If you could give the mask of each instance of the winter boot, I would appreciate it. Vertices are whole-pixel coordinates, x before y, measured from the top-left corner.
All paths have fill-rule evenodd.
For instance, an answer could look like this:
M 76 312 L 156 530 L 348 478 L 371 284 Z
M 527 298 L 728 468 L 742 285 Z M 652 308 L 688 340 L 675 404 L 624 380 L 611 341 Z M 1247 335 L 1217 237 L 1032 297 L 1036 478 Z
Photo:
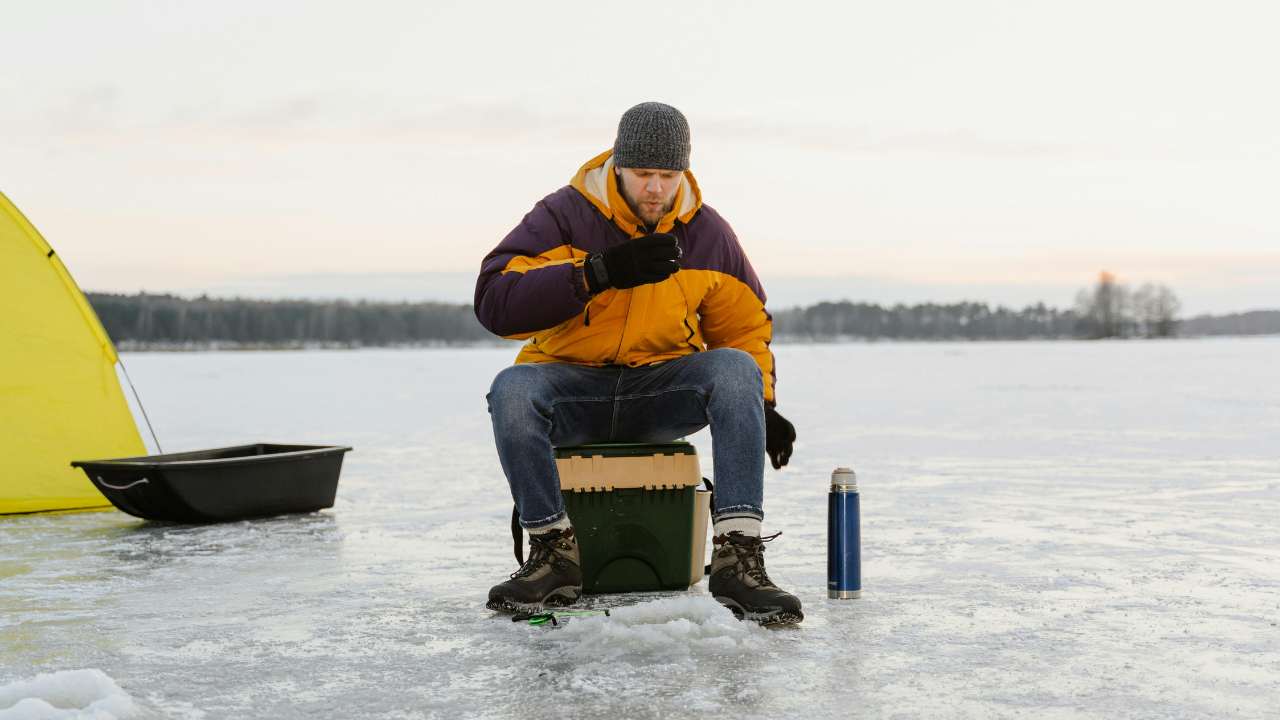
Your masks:
M 710 567 L 709 590 L 715 599 L 732 610 L 739 619 L 751 620 L 764 625 L 796 624 L 803 620 L 800 601 L 797 597 L 778 588 L 767 575 L 763 561 L 764 543 L 773 540 L 778 534 L 764 538 L 733 531 L 713 537 L 714 550 Z
M 570 605 L 580 597 L 583 583 L 578 545 L 573 527 L 530 534 L 530 557 L 509 579 L 491 588 L 487 604 L 489 609 L 505 612 L 540 612 L 544 607 Z

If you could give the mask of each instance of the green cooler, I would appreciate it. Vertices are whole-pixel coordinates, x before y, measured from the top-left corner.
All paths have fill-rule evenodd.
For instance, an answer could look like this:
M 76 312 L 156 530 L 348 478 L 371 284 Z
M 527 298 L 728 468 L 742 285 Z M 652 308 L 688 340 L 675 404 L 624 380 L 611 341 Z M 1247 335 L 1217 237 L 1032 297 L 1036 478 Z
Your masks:
M 566 508 L 578 538 L 586 594 L 685 589 L 701 580 L 705 564 L 707 524 L 710 516 L 710 493 L 700 488 L 701 473 L 695 448 L 685 441 L 661 444 L 604 444 L 556 448 L 556 461 Z

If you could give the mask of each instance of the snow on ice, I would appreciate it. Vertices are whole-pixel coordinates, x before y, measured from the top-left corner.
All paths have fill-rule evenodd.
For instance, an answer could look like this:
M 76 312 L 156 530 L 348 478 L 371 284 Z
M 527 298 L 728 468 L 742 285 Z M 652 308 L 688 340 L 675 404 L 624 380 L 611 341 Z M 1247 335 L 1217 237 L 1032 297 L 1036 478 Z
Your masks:
M 710 659 L 761 650 L 767 645 L 764 635 L 769 632 L 753 624 L 739 622 L 709 595 L 663 598 L 635 605 L 612 608 L 610 616 L 595 616 L 572 619 L 553 639 L 564 643 L 568 654 L 586 661 L 641 659 L 648 663 L 669 663 L 701 658 Z
M 28 680 L 19 680 L 0 686 L 0 720 L 126 720 L 135 716 L 136 707 L 131 697 L 103 672 L 95 669 L 61 671 L 39 675 Z

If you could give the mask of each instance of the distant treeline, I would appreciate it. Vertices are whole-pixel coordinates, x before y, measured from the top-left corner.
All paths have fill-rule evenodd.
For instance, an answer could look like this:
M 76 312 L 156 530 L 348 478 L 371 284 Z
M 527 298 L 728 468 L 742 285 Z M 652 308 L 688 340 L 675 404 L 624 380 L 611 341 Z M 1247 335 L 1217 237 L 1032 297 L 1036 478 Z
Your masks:
M 87 297 L 117 345 L 125 349 L 281 348 L 298 347 L 355 347 L 486 344 L 500 342 L 477 322 L 470 305 L 442 303 L 378 303 L 370 302 L 183 298 L 171 295 L 87 293 Z M 981 303 L 929 304 L 884 306 L 846 301 L 773 311 L 775 336 L 780 341 L 889 340 L 1008 340 L 1085 338 L 1097 336 L 1095 325 L 1075 310 L 1061 310 L 1039 304 L 1018 310 Z M 1179 323 L 1180 335 L 1280 334 L 1280 311 L 1262 311 L 1226 316 L 1201 316 Z
M 1257 335 L 1280 334 L 1280 311 L 1272 310 L 1268 311 L 1254 311 L 1217 316 L 1205 315 L 1193 317 L 1180 322 L 1181 334 L 1185 336 L 1230 335 Z
M 1078 335 L 1080 321 L 1075 312 L 1059 310 L 1039 304 L 1018 310 L 978 303 L 896 305 L 891 307 L 846 301 L 836 303 L 824 302 L 811 306 L 773 312 L 775 334 L 779 339 L 818 340 L 840 339 L 969 340 L 1010 340 L 1071 338 Z
M 220 299 L 205 297 L 186 299 L 171 295 L 86 293 L 111 338 L 122 348 L 247 347 L 281 347 L 314 346 L 353 347 L 434 344 L 469 344 L 494 341 L 494 337 L 478 323 L 469 305 L 441 303 L 386 303 L 331 301 Z

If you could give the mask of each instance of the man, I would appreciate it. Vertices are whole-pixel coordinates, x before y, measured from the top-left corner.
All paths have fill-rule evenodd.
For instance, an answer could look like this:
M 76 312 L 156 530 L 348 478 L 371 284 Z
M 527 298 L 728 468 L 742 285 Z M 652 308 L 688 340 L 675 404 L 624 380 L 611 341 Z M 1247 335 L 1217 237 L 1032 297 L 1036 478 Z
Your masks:
M 568 186 L 542 199 L 483 261 L 476 288 L 474 308 L 482 325 L 502 337 L 527 340 L 514 365 L 498 374 L 487 397 L 500 461 L 514 497 L 520 523 L 530 534 L 531 555 L 518 571 L 490 591 L 488 607 L 506 611 L 573 603 L 582 591 L 578 544 L 561 496 L 552 446 L 608 442 L 666 442 L 711 426 L 716 485 L 710 593 L 740 616 L 771 624 L 801 621 L 800 600 L 775 586 L 764 570 L 762 537 L 763 461 L 766 449 L 776 470 L 787 464 L 795 437 L 794 427 L 774 410 L 774 359 L 769 348 L 772 325 L 761 286 L 729 224 L 702 200 L 689 166 L 690 142 L 686 118 L 672 106 L 650 102 L 631 107 L 621 118 L 614 147 L 585 163 Z

